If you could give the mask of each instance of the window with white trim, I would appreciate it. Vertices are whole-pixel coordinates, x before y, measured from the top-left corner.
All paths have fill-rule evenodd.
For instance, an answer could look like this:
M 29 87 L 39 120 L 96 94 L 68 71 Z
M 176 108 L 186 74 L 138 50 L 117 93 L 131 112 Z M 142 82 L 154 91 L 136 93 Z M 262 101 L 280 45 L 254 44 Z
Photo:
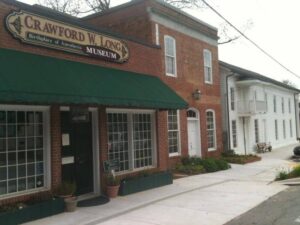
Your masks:
M 255 135 L 255 143 L 259 143 L 259 126 L 258 119 L 255 119 L 254 121 Z
M 216 148 L 216 133 L 215 118 L 215 114 L 213 110 L 207 110 L 206 113 L 206 120 L 207 134 L 207 138 L 208 150 L 215 150 Z
M 169 153 L 171 156 L 176 154 L 180 154 L 180 143 L 179 116 L 179 111 L 177 110 L 169 110 L 168 113 L 168 145 Z
M 169 36 L 164 36 L 165 55 L 165 59 L 166 75 L 175 77 L 177 72 L 176 57 L 176 42 L 174 38 Z
M 154 133 L 153 122 L 154 112 L 143 112 L 139 113 L 133 112 L 121 112 L 123 111 L 115 112 L 107 112 L 108 140 L 108 158 L 111 160 L 118 159 L 120 163 L 120 168 L 117 172 L 122 172 L 135 169 L 142 168 L 150 167 L 154 165 L 154 145 L 153 141 Z
M 289 120 L 290 126 L 290 136 L 292 139 L 293 135 L 293 131 L 292 120 L 291 119 Z
M 288 99 L 288 108 L 290 114 L 291 112 L 291 101 L 292 100 Z
M 274 113 L 278 112 L 277 111 L 277 100 L 275 95 L 274 94 L 273 99 Z
M 46 179 L 45 170 L 46 158 L 45 154 L 46 150 L 45 143 L 45 120 L 43 111 L 34 110 L 36 111 L 0 110 L 0 197 L 9 194 L 30 191 L 45 187 Z
M 284 119 L 283 122 L 283 138 L 286 139 L 286 124 Z
M 284 106 L 284 98 L 282 97 L 281 101 L 282 109 L 282 113 L 285 113 Z
M 232 120 L 232 136 L 233 148 L 236 148 L 237 146 L 237 127 L 236 120 Z
M 213 83 L 212 70 L 212 55 L 211 51 L 210 51 L 206 49 L 203 50 L 204 66 L 204 77 L 205 83 L 213 84 L 211 83 Z
M 275 139 L 278 140 L 278 121 L 277 120 L 273 121 L 275 122 Z
M 230 90 L 230 95 L 231 109 L 233 112 L 235 109 L 235 91 L 233 87 L 231 87 Z

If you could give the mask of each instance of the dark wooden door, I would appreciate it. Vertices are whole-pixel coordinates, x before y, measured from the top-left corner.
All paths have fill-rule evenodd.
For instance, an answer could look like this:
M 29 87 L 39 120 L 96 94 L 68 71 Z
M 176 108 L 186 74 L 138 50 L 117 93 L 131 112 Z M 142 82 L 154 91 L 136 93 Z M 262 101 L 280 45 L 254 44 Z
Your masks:
M 74 159 L 73 163 L 69 159 L 68 163 L 62 165 L 62 179 L 66 181 L 75 181 L 77 189 L 76 194 L 79 195 L 91 192 L 93 191 L 93 158 L 92 131 L 92 126 L 91 122 L 87 122 L 75 123 L 71 121 L 70 116 L 70 112 L 63 111 L 61 114 L 61 124 L 62 134 L 69 136 L 69 145 L 62 145 L 62 158 Z

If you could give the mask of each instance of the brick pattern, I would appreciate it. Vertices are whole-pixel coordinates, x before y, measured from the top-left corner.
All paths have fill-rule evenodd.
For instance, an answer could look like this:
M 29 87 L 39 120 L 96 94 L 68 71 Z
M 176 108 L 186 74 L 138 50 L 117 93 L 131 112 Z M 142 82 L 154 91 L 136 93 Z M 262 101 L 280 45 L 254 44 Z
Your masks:
M 161 48 L 154 48 L 131 41 L 125 41 L 128 45 L 130 52 L 130 57 L 129 61 L 123 64 L 117 64 L 55 50 L 24 44 L 12 37 L 2 25 L 0 28 L 0 48 L 5 48 L 42 55 L 102 66 L 148 74 L 159 77 L 164 82 L 170 86 L 174 91 L 188 102 L 190 107 L 198 109 L 200 113 L 201 141 L 202 157 L 218 156 L 222 150 L 221 104 L 220 91 L 220 81 L 218 68 L 218 50 L 216 46 L 212 46 L 208 44 L 166 27 L 159 25 Z M 97 26 L 106 27 L 119 32 L 142 40 L 151 44 L 155 43 L 155 24 L 148 17 L 147 8 L 150 1 L 147 1 L 134 7 L 125 9 L 121 12 L 117 12 L 89 19 L 89 22 Z M 51 183 L 53 188 L 60 184 L 61 180 L 61 144 L 60 115 L 59 106 L 55 105 L 51 107 Z M 170 158 L 168 152 L 167 111 L 156 111 L 157 168 L 152 171 L 170 169 L 180 160 L 180 156 Z M 164 35 L 170 35 L 176 39 L 177 61 L 177 78 L 165 76 L 164 53 Z M 99 109 L 99 133 L 101 188 L 105 189 L 105 178 L 103 175 L 103 161 L 107 159 L 107 144 L 106 108 L 102 105 Z M 207 152 L 206 129 L 206 109 L 213 109 L 216 115 L 217 145 L 217 150 L 213 152 Z M 213 60 L 213 85 L 208 85 L 204 83 L 203 58 L 203 49 L 208 49 L 212 52 Z M 181 139 L 181 156 L 188 156 L 188 142 L 186 110 L 180 110 L 180 117 Z M 9 14 L 12 10 L 20 10 L 15 7 L 4 3 L 0 1 L 0 20 L 4 20 L 5 16 Z M 201 90 L 202 96 L 200 101 L 197 101 L 192 98 L 192 92 L 197 89 Z M 0 202 L 4 202 L 21 200 L 30 196 L 28 195 L 5 200 Z M 137 174 L 133 173 L 130 176 Z

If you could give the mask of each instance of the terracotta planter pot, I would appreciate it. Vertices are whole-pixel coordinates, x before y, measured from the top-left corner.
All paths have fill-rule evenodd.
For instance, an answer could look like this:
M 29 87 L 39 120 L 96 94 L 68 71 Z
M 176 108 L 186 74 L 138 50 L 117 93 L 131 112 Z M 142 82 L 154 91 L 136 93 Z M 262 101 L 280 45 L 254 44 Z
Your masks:
M 77 206 L 77 197 L 72 196 L 74 197 L 69 197 L 64 199 L 65 205 L 65 211 L 68 212 L 74 212 L 76 210 Z
M 118 186 L 107 186 L 107 195 L 109 198 L 113 198 L 117 197 L 119 190 L 120 185 L 116 185 Z

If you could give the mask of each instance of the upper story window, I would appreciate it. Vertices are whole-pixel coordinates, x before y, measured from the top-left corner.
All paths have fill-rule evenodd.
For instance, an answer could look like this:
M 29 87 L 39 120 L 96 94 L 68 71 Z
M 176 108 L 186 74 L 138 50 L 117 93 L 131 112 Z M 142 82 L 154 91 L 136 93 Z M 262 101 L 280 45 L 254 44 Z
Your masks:
M 210 51 L 206 49 L 205 48 L 203 52 L 204 62 L 204 75 L 205 83 L 211 84 L 213 83 L 212 70 L 212 56 L 211 51 Z
M 278 112 L 277 111 L 277 102 L 276 97 L 274 94 L 273 99 L 274 113 Z
M 284 107 L 284 100 L 283 96 L 281 101 L 282 109 L 282 113 L 284 113 L 285 112 Z
M 176 42 L 174 38 L 169 36 L 165 36 L 164 38 L 165 54 L 165 59 L 166 75 L 176 77 L 177 70 L 176 65 Z
M 216 131 L 215 118 L 215 114 L 213 110 L 207 110 L 206 113 L 206 118 L 207 134 L 207 138 L 208 150 L 211 151 L 216 149 Z
M 291 101 L 292 100 L 288 99 L 288 108 L 290 114 L 291 112 Z
M 235 109 L 235 91 L 233 87 L 231 87 L 230 90 L 230 95 L 231 109 L 233 112 Z

